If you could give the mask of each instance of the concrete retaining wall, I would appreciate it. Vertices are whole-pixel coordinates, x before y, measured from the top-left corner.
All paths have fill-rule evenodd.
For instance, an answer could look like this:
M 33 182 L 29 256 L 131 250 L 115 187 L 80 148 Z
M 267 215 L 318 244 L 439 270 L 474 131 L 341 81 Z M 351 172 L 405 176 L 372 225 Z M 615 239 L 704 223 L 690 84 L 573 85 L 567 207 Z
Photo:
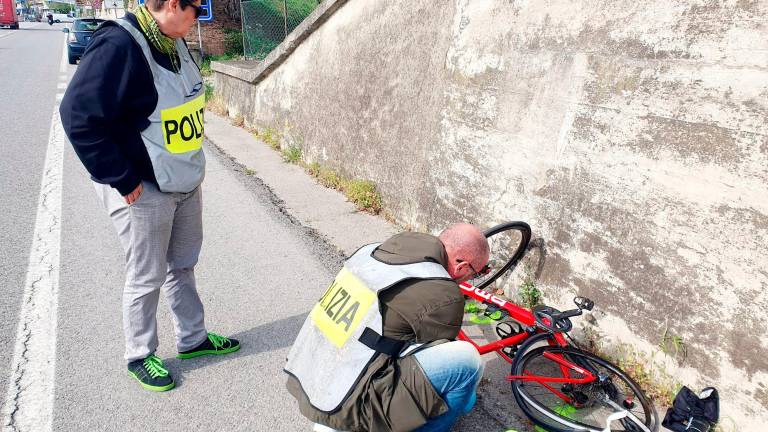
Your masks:
M 278 127 L 290 142 L 302 146 L 305 158 L 375 182 L 396 220 L 420 230 L 437 230 L 452 221 L 469 220 L 486 226 L 502 220 L 526 220 L 534 227 L 538 247 L 528 260 L 549 303 L 564 305 L 575 292 L 593 298 L 598 305 L 597 324 L 606 336 L 655 352 L 664 333 L 681 337 L 689 349 L 686 359 L 670 363 L 670 371 L 694 388 L 715 383 L 723 393 L 723 412 L 746 431 L 760 430 L 768 420 L 768 144 L 768 1 L 557 0 L 541 1 L 466 0 L 419 2 L 399 0 L 351 0 L 337 3 L 338 10 L 265 73 L 262 68 L 214 65 L 216 93 L 225 99 L 231 114 L 241 113 L 250 125 Z

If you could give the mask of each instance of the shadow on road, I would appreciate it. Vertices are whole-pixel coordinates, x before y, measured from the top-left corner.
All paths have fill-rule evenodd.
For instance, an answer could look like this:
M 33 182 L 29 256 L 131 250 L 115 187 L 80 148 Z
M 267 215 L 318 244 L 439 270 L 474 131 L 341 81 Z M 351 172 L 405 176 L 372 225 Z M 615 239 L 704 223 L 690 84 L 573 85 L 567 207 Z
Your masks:
M 257 326 L 251 329 L 225 336 L 239 340 L 241 344 L 241 349 L 233 354 L 218 356 L 204 356 L 183 361 L 175 358 L 164 360 L 173 373 L 178 388 L 183 382 L 183 377 L 186 372 L 193 371 L 214 364 L 285 348 L 292 345 L 308 314 L 306 312 Z M 210 330 L 215 331 L 215 327 Z

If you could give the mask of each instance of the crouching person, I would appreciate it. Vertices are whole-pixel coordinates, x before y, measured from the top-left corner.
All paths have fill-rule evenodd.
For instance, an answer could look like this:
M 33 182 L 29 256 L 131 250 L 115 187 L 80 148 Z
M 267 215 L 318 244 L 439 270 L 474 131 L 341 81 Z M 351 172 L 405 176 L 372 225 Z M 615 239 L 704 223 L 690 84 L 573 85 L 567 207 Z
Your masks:
M 456 224 L 446 229 L 438 237 L 417 233 L 401 233 L 380 244 L 364 246 L 348 259 L 333 282 L 311 311 L 290 351 L 285 369 L 288 374 L 287 389 L 297 399 L 301 413 L 316 424 L 315 431 L 385 432 L 390 431 L 448 431 L 458 418 L 472 409 L 476 399 L 476 387 L 482 375 L 482 362 L 476 349 L 467 342 L 455 341 L 462 323 L 464 299 L 458 284 L 473 277 L 487 265 L 489 254 L 487 241 L 479 229 L 470 224 Z

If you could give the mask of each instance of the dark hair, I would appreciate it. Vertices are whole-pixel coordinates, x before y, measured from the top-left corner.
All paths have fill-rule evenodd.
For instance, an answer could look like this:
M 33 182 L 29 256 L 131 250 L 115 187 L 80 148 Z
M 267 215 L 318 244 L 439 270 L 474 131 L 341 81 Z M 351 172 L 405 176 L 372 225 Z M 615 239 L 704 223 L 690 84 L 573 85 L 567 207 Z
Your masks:
M 154 12 L 160 11 L 163 8 L 164 4 L 167 0 L 145 0 L 145 3 L 150 10 Z M 182 10 L 186 8 L 186 7 L 194 4 L 194 0 L 178 0 Z M 196 13 L 199 15 L 199 12 Z
M 156 12 L 162 9 L 164 4 L 167 0 L 145 0 L 145 5 L 152 11 Z

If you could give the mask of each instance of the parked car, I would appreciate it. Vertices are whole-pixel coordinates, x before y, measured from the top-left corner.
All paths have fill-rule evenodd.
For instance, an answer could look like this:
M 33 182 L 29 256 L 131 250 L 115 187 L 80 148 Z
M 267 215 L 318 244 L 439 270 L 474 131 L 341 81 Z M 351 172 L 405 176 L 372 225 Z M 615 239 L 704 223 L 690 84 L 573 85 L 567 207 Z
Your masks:
M 69 34 L 67 41 L 67 48 L 69 64 L 75 64 L 82 56 L 91 39 L 94 32 L 104 20 L 95 18 L 77 18 L 72 24 L 72 28 L 64 28 L 62 31 Z
M 14 0 L 0 0 L 0 26 L 7 26 L 13 29 L 19 29 L 19 24 Z
M 53 19 L 55 23 L 73 23 L 75 19 L 74 15 L 75 14 L 71 12 L 66 14 L 60 13 L 53 13 Z

